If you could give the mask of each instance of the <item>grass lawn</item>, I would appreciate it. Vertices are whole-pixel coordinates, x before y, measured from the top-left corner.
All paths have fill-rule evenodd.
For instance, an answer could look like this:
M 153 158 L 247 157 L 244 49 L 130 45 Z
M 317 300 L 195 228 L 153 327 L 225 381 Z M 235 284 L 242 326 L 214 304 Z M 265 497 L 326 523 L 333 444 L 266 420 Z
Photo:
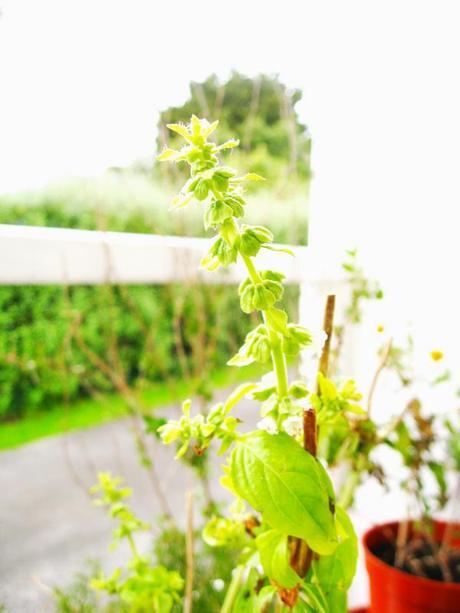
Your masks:
M 104 396 L 100 399 L 85 399 L 73 402 L 69 406 L 59 405 L 52 407 L 45 412 L 28 416 L 16 422 L 5 423 L 0 425 L 0 450 L 8 450 L 45 437 L 79 429 L 95 426 L 121 417 L 127 414 L 127 407 L 122 397 L 114 394 Z M 172 386 L 162 383 L 155 384 L 141 394 L 142 399 L 153 409 L 183 400 L 193 393 L 197 383 L 193 381 L 179 381 Z M 240 369 L 235 369 L 224 368 L 213 373 L 211 379 L 213 388 L 221 388 L 260 376 L 262 369 L 258 366 L 253 365 Z

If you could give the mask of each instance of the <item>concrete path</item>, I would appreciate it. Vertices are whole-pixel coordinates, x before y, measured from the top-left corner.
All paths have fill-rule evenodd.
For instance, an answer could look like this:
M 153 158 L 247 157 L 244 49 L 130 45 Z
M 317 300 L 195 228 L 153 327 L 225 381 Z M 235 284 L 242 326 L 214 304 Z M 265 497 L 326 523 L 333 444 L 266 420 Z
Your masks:
M 132 505 L 140 517 L 154 525 L 155 519 L 162 511 L 147 471 L 140 466 L 131 422 L 128 418 L 93 428 L 48 438 L 12 451 L 0 453 L 0 603 L 5 605 L 8 613 L 32 613 L 54 611 L 53 600 L 49 587 L 68 584 L 76 572 L 84 570 L 86 560 L 99 558 L 110 569 L 125 553 L 122 546 L 114 553 L 108 551 L 113 525 L 103 510 L 92 504 L 88 490 L 97 480 L 97 472 L 108 471 L 121 476 L 133 490 Z M 193 486 L 193 477 L 189 468 L 174 460 L 174 449 L 155 442 L 149 437 L 162 490 L 166 492 L 169 505 L 178 522 L 183 523 L 185 491 Z M 240 407 L 247 425 L 255 426 L 254 404 L 245 400 Z M 222 495 L 217 473 L 211 481 L 211 493 L 217 498 Z M 179 410 L 176 406 L 159 411 L 161 415 L 177 415 Z M 217 467 L 220 472 L 220 460 Z
M 102 509 L 93 506 L 87 492 L 101 470 L 123 475 L 134 492 L 132 499 L 133 506 L 142 518 L 152 523 L 159 512 L 159 505 L 146 471 L 140 467 L 130 425 L 127 419 L 65 436 L 53 437 L 0 455 L 0 490 L 2 500 L 0 510 L 0 600 L 11 613 L 53 611 L 53 601 L 45 587 L 68 583 L 76 571 L 83 570 L 85 561 L 90 558 L 113 559 L 113 555 L 107 552 L 112 526 Z M 159 470 L 161 483 L 168 492 L 169 503 L 180 518 L 184 504 L 184 493 L 191 479 L 188 469 L 173 460 L 173 450 L 156 444 L 155 463 Z
M 146 471 L 139 466 L 132 430 L 128 420 L 122 420 L 91 429 L 75 432 L 68 435 L 48 438 L 15 450 L 0 454 L 0 601 L 9 613 L 44 613 L 55 610 L 48 587 L 67 584 L 76 572 L 83 570 L 87 559 L 100 559 L 110 567 L 123 557 L 123 547 L 114 554 L 107 551 L 111 533 L 111 522 L 101 509 L 93 506 L 88 495 L 88 489 L 96 480 L 98 471 L 109 471 L 123 476 L 133 490 L 132 506 L 142 518 L 153 523 L 160 509 Z M 155 462 L 163 489 L 168 492 L 169 503 L 179 521 L 183 519 L 185 490 L 193 484 L 190 472 L 183 464 L 173 461 L 173 450 L 158 444 L 155 448 Z M 365 517 L 355 515 L 360 533 L 370 523 L 369 518 L 384 519 L 389 514 L 381 511 L 395 508 L 391 497 L 384 501 L 380 490 L 371 486 L 361 492 L 359 508 L 366 508 Z M 365 574 L 362 566 L 351 595 L 352 604 L 360 604 L 367 599 Z M 256 412 L 250 401 L 241 403 L 240 412 L 254 425 Z M 214 494 L 222 491 L 214 478 L 211 486 Z

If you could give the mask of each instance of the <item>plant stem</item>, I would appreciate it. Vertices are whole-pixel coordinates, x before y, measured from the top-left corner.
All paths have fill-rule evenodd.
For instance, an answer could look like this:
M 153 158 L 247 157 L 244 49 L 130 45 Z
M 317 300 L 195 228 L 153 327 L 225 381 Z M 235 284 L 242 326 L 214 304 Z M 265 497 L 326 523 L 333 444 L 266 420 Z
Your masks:
M 264 312 L 262 312 L 263 319 L 269 330 L 270 339 L 272 348 L 271 349 L 272 360 L 277 382 L 278 397 L 282 398 L 288 395 L 288 377 L 286 360 L 280 344 L 278 333 L 268 325 Z M 255 267 L 251 257 L 240 254 L 246 266 L 250 278 L 253 283 L 260 283 L 262 280 L 258 272 Z
M 193 514 L 193 495 L 192 491 L 188 491 L 186 495 L 186 516 L 187 520 L 186 533 L 186 582 L 184 604 L 183 609 L 184 613 L 192 613 L 193 588 L 194 568 L 194 537 Z
M 234 603 L 236 599 L 241 585 L 244 572 L 245 568 L 244 565 L 241 565 L 236 568 L 234 572 L 223 604 L 220 613 L 232 613 Z
M 247 268 L 250 277 L 253 283 L 260 283 L 262 280 L 258 272 L 255 267 L 251 257 L 241 254 L 240 254 Z
M 359 484 L 360 478 L 359 473 L 355 471 L 351 471 L 347 476 L 347 477 L 338 497 L 338 503 L 342 508 L 346 510 L 351 504 L 353 500 L 355 491 Z
M 368 394 L 367 405 L 367 409 L 368 419 L 371 415 L 372 405 L 372 401 L 379 377 L 386 365 L 389 357 L 392 346 L 392 339 L 390 338 L 384 349 L 380 362 L 374 375 L 371 384 Z
M 394 564 L 396 568 L 400 568 L 403 566 L 406 556 L 406 549 L 409 535 L 409 531 L 410 523 L 408 519 L 405 519 L 398 524 L 396 540 L 396 544 L 395 557 Z
M 128 534 L 127 537 L 132 553 L 134 558 L 138 559 L 139 557 L 139 555 L 136 547 L 135 542 L 132 536 L 132 534 Z
M 288 380 L 287 367 L 284 353 L 282 351 L 276 332 L 270 330 L 270 338 L 272 346 L 271 352 L 272 356 L 272 360 L 277 381 L 277 390 L 279 398 L 282 398 L 288 395 Z

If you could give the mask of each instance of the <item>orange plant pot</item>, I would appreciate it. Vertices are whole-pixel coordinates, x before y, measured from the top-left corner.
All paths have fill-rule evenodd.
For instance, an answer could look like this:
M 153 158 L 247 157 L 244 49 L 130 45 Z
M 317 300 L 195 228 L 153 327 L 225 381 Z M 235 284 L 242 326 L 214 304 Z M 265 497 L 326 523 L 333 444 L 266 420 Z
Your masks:
M 366 567 L 369 574 L 371 603 L 369 610 L 372 613 L 460 613 L 460 583 L 449 583 L 416 576 L 402 571 L 387 564 L 374 554 L 375 550 L 392 540 L 396 540 L 398 525 L 397 521 L 377 526 L 369 530 L 363 537 Z M 446 525 L 442 522 L 435 522 L 435 532 L 433 536 L 437 542 L 441 541 Z M 452 544 L 458 548 L 458 540 Z

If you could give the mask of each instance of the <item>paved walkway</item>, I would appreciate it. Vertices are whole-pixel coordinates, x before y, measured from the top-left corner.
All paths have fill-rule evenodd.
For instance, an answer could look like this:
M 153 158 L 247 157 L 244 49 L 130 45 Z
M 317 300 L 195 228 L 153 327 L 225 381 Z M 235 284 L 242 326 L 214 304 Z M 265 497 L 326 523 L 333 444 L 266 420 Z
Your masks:
M 159 505 L 146 471 L 140 467 L 129 421 L 121 420 L 92 429 L 46 439 L 19 449 L 0 454 L 0 489 L 2 496 L 0 511 L 0 600 L 11 613 L 53 611 L 53 602 L 45 586 L 52 586 L 68 582 L 76 571 L 83 569 L 86 559 L 112 557 L 107 551 L 112 525 L 102 509 L 93 506 L 88 495 L 88 489 L 96 480 L 98 471 L 107 470 L 124 476 L 134 492 L 132 500 L 135 509 L 141 517 L 152 522 L 159 511 Z M 156 444 L 155 460 L 163 487 L 168 490 L 169 503 L 180 518 L 184 504 L 184 493 L 191 478 L 188 469 L 173 460 L 173 450 Z
M 70 581 L 74 573 L 83 569 L 87 558 L 113 560 L 114 554 L 106 553 L 111 533 L 111 523 L 102 510 L 92 505 L 86 490 L 95 482 L 98 471 L 107 470 L 124 476 L 134 492 L 132 500 L 135 510 L 143 518 L 151 522 L 159 511 L 158 502 L 146 473 L 139 465 L 129 420 L 121 420 L 91 429 L 45 439 L 18 449 L 0 454 L 0 599 L 9 613 L 39 613 L 53 611 L 53 600 L 46 586 L 64 585 Z M 184 494 L 191 481 L 190 471 L 180 463 L 173 461 L 173 450 L 156 444 L 155 459 L 163 488 L 168 491 L 169 502 L 179 520 L 183 518 Z M 394 507 L 391 497 L 383 501 L 381 491 L 372 486 L 360 494 L 360 508 L 366 507 L 366 517 L 375 516 L 372 509 L 379 508 L 376 520 L 384 518 Z M 366 579 L 362 568 L 352 591 L 351 604 L 358 604 L 366 599 Z M 246 420 L 255 413 L 249 402 L 240 406 Z M 356 517 L 360 532 L 371 522 L 364 517 Z M 220 491 L 215 479 L 212 484 L 214 492 Z M 123 557 L 123 547 L 115 554 Z

